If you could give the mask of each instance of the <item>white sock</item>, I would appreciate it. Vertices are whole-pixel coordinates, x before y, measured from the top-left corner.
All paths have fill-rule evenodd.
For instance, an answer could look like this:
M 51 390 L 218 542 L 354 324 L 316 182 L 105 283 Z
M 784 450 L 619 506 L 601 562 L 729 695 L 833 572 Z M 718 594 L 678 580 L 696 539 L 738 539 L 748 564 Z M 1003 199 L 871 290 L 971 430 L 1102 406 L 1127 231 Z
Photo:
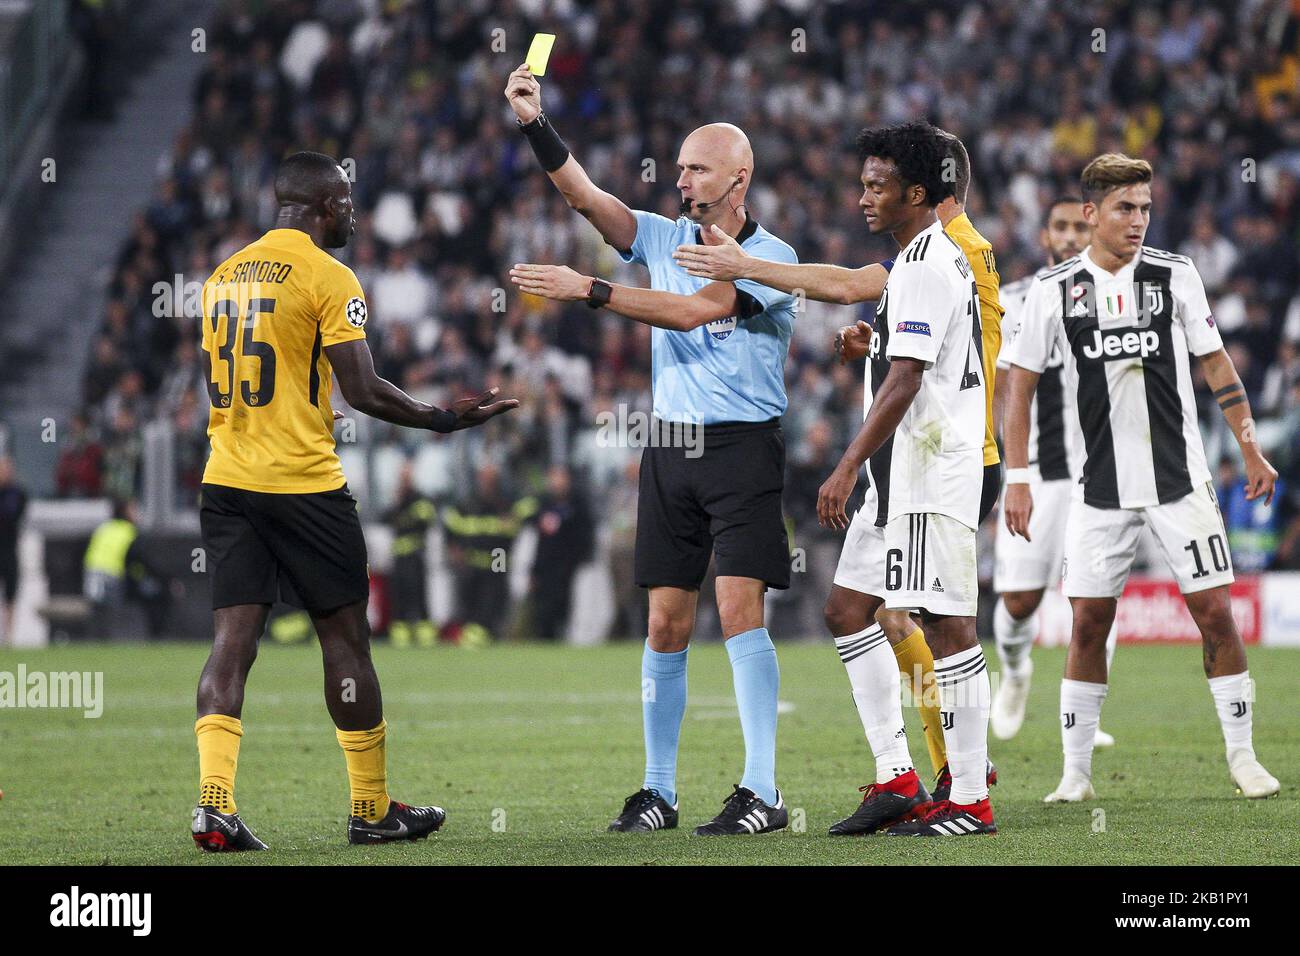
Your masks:
M 854 700 L 876 763 L 876 782 L 883 784 L 913 768 L 906 738 L 900 696 L 900 677 L 895 656 L 879 624 L 874 623 L 864 630 L 835 639 L 836 648 L 847 671 Z
M 1113 621 L 1107 638 L 1106 647 L 1106 653 L 1107 675 L 1109 676 L 1117 644 L 1118 630 L 1117 620 Z
M 1000 596 L 994 608 L 993 624 L 995 643 L 1002 670 L 1005 675 L 1020 676 L 1036 632 L 1038 615 L 1037 610 L 1023 620 L 1017 621 L 1006 608 L 1004 601 Z
M 1061 680 L 1060 707 L 1062 722 L 1062 740 L 1065 769 L 1068 773 L 1072 770 L 1090 779 L 1093 749 L 1102 706 L 1108 691 L 1108 685 L 1067 679 Z
M 935 678 L 939 696 L 941 722 L 952 780 L 950 802 L 966 806 L 988 797 L 987 776 L 987 736 L 991 690 L 982 648 L 978 645 L 935 661 Z
M 1254 760 L 1252 735 L 1254 686 L 1247 670 L 1238 674 L 1211 678 L 1208 682 L 1222 729 L 1227 752 L 1230 756 L 1238 751 L 1247 751 Z

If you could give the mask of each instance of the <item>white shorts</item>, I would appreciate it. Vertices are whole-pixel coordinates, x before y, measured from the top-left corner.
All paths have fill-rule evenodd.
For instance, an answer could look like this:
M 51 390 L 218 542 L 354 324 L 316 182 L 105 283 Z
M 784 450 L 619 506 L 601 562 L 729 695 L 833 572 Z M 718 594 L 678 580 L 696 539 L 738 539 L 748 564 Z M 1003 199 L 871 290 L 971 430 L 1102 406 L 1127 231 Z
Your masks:
M 1030 485 L 1033 505 L 1029 526 L 1030 540 L 1011 534 L 1001 516 L 998 521 L 995 546 L 994 591 L 999 594 L 1053 588 L 1060 581 L 1064 552 L 1066 525 L 1074 482 L 1071 478 L 1045 481 L 1035 480 Z
M 866 504 L 855 513 L 847 530 L 833 581 L 835 585 L 861 593 L 885 599 L 885 529 L 873 524 L 877 511 L 873 496 L 868 495 L 870 507 Z
M 1072 500 L 1066 531 L 1065 560 L 1062 577 L 1066 597 L 1120 597 L 1134 559 L 1142 526 L 1149 527 L 1182 593 L 1186 594 L 1232 583 L 1234 579 L 1226 533 L 1212 483 L 1208 482 L 1179 500 L 1144 508 L 1106 509 L 1093 507 L 1080 500 Z
M 889 521 L 885 529 L 885 601 L 888 608 L 917 608 L 937 615 L 975 617 L 977 611 L 978 589 L 976 557 L 976 530 L 947 515 L 935 514 L 901 514 Z

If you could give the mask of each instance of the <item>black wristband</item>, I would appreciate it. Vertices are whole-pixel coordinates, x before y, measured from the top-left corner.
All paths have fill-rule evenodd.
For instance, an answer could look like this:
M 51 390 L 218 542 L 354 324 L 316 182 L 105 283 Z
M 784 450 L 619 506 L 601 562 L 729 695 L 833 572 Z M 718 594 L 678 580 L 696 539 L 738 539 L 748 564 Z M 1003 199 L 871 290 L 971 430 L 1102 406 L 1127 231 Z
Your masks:
M 440 433 L 448 433 L 456 429 L 457 417 L 452 411 L 435 407 L 432 412 L 431 421 L 429 428 L 434 431 Z
M 598 278 L 593 280 L 589 293 L 585 301 L 589 307 L 595 309 L 608 305 L 612 294 L 612 285 Z
M 551 124 L 545 113 L 541 112 L 534 120 L 526 124 L 516 122 L 521 132 L 527 137 L 540 164 L 547 173 L 553 172 L 563 166 L 570 154 L 569 149 Z

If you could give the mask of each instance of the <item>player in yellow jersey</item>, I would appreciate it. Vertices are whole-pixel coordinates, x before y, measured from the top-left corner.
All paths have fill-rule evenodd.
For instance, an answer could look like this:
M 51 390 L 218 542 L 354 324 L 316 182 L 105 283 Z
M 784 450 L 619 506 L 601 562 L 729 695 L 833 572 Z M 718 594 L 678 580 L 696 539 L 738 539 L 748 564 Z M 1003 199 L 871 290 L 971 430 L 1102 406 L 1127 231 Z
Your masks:
M 1000 281 L 991 244 L 974 226 L 964 208 L 971 177 L 969 159 L 964 146 L 958 138 L 947 133 L 953 152 L 954 194 L 946 198 L 935 211 L 946 233 L 962 250 L 971 265 L 980 301 L 982 349 L 982 363 L 985 379 L 986 418 L 983 454 L 984 474 L 980 511 L 981 521 L 988 515 L 1000 494 L 1002 473 L 994 425 L 994 388 L 997 358 L 1001 348 L 1001 321 L 1004 313 L 999 294 Z
M 949 185 L 947 194 L 934 210 L 947 235 L 962 249 L 969 261 L 980 301 L 981 359 L 986 395 L 986 417 L 983 456 L 984 468 L 979 515 L 982 522 L 996 502 L 1001 487 L 1001 468 L 993 429 L 992 394 L 997 354 L 1001 344 L 1000 323 L 1002 312 L 998 297 L 998 277 L 991 246 L 975 229 L 964 209 L 971 176 L 969 158 L 959 138 L 938 130 L 948 147 L 941 179 Z M 748 279 L 785 291 L 801 290 L 810 299 L 849 305 L 881 298 L 894 260 L 853 268 L 827 264 L 791 264 L 756 260 L 723 235 L 719 245 L 687 245 L 679 247 L 674 257 L 690 274 L 720 281 Z M 934 688 L 933 661 L 921 627 L 906 611 L 886 609 L 881 602 L 874 616 L 894 650 L 899 669 L 910 684 L 921 713 L 927 745 L 937 780 L 932 797 L 943 798 L 951 781 Z M 857 633 L 863 595 L 857 589 L 836 585 L 827 603 L 826 616 L 833 633 Z M 869 322 L 862 321 L 839 330 L 833 345 L 842 363 L 869 355 L 879 360 L 879 339 Z M 989 783 L 996 782 L 996 770 L 989 766 Z
M 266 849 L 239 816 L 233 799 L 244 689 L 271 606 L 279 598 L 304 607 L 312 617 L 323 655 L 327 706 L 345 755 L 351 791 L 348 842 L 369 843 L 426 837 L 446 819 L 441 807 L 412 807 L 390 800 L 386 787 L 385 732 L 379 683 L 369 653 L 367 554 L 357 510 L 333 445 L 332 375 L 354 409 L 393 424 L 446 432 L 472 427 L 519 405 L 515 400 L 494 401 L 497 389 L 458 401 L 446 410 L 417 401 L 376 374 L 364 331 L 367 315 L 364 295 L 354 273 L 324 250 L 344 247 L 354 230 L 350 180 L 334 159 L 319 153 L 300 152 L 287 157 L 278 168 L 274 187 L 279 208 L 276 227 L 219 265 L 203 287 L 202 345 L 211 405 L 208 433 L 212 449 L 202 484 L 201 531 L 212 582 L 215 638 L 198 686 L 196 731 L 200 768 L 200 796 L 191 821 L 195 844 L 210 852 Z

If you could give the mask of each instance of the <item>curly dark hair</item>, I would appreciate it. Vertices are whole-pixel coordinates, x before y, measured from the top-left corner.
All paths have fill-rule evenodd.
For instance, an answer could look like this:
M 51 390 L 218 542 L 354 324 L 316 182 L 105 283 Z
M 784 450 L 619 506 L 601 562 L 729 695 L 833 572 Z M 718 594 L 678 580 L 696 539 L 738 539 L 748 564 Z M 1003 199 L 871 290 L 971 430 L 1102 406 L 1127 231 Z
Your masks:
M 860 132 L 856 142 L 859 160 L 864 162 L 870 156 L 893 162 L 904 188 L 913 185 L 921 185 L 925 190 L 927 206 L 936 207 L 944 198 L 955 194 L 955 183 L 944 179 L 944 160 L 953 156 L 948 136 L 926 122 L 909 122 L 890 126 L 864 129 Z

